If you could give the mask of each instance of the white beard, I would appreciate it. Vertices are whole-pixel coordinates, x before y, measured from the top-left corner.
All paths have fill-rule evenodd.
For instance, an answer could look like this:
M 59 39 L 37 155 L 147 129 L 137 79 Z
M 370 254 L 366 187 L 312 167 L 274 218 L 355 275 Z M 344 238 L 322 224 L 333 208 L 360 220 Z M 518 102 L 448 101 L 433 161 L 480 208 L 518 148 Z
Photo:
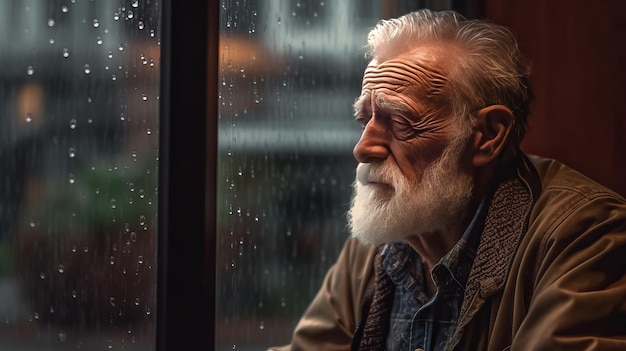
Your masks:
M 410 182 L 403 176 L 395 164 L 390 163 L 389 157 L 382 163 L 362 163 L 358 164 L 352 206 L 348 213 L 349 224 L 352 236 L 364 243 L 376 245 L 401 241 L 410 237 L 445 231 L 456 225 L 468 206 L 474 186 L 472 177 L 459 169 L 459 159 L 464 146 L 462 142 L 453 142 L 444 152 L 441 158 L 426 168 L 420 181 Z M 374 184 L 367 185 L 368 182 L 381 182 L 389 185 Z

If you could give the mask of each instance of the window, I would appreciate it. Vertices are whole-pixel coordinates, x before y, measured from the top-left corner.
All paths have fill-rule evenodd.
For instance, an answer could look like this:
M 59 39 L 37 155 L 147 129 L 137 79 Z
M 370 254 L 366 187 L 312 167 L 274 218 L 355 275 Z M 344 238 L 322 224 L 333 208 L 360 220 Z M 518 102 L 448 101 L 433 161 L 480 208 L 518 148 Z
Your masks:
M 216 347 L 221 350 L 261 348 L 288 342 L 291 331 L 347 237 L 344 216 L 349 204 L 355 163 L 350 152 L 360 133 L 353 121 L 351 104 L 359 93 L 361 75 L 366 63 L 361 50 L 368 29 L 380 19 L 425 6 L 448 7 L 448 1 L 254 1 L 220 1 L 215 4 L 149 0 L 11 0 L 0 3 L 1 124 L 0 133 L 0 317 L 0 349 L 22 350 L 79 349 L 172 350 Z
M 160 21 L 158 2 L 145 0 L 121 1 L 52 1 L 16 0 L 0 3 L 0 63 L 3 67 L 0 88 L 0 105 L 2 109 L 0 165 L 3 171 L 0 192 L 0 349 L 21 350 L 78 349 L 152 349 L 155 345 L 155 334 L 158 180 Z

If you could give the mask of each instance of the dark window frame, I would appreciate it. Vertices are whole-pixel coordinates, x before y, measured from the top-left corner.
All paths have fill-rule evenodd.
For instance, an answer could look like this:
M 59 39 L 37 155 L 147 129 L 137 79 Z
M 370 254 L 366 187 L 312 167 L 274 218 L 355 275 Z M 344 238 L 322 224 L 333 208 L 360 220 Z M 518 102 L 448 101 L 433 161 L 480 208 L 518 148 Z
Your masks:
M 217 111 L 217 73 L 219 17 L 219 2 L 200 1 L 190 5 L 181 1 L 163 0 L 162 16 L 160 119 L 159 219 L 156 350 L 213 349 L 215 336 L 215 241 L 216 205 Z

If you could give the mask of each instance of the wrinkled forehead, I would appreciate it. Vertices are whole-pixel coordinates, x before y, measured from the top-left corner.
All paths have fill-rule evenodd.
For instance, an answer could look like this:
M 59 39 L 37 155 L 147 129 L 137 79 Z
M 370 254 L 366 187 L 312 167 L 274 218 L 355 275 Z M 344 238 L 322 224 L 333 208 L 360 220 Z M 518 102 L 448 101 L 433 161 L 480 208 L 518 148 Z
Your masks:
M 361 96 L 371 94 L 372 91 L 410 95 L 416 98 L 432 99 L 442 96 L 448 80 L 445 70 L 445 60 L 441 60 L 441 53 L 436 50 L 431 50 L 427 49 L 405 54 L 379 63 L 375 58 L 369 63 L 365 71 L 363 79 Z

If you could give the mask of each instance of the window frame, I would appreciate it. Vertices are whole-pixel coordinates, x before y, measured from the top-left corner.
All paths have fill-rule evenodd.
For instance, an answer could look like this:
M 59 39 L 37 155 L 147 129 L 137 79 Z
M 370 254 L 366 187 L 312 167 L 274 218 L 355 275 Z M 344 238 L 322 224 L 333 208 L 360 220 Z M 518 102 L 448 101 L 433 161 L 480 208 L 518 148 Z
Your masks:
M 191 9 L 188 3 L 163 0 L 162 7 L 161 72 L 160 96 L 159 215 L 156 339 L 156 349 L 160 351 L 186 349 L 213 349 L 215 342 L 215 260 L 217 125 L 217 72 L 219 24 L 219 2 L 196 2 Z

